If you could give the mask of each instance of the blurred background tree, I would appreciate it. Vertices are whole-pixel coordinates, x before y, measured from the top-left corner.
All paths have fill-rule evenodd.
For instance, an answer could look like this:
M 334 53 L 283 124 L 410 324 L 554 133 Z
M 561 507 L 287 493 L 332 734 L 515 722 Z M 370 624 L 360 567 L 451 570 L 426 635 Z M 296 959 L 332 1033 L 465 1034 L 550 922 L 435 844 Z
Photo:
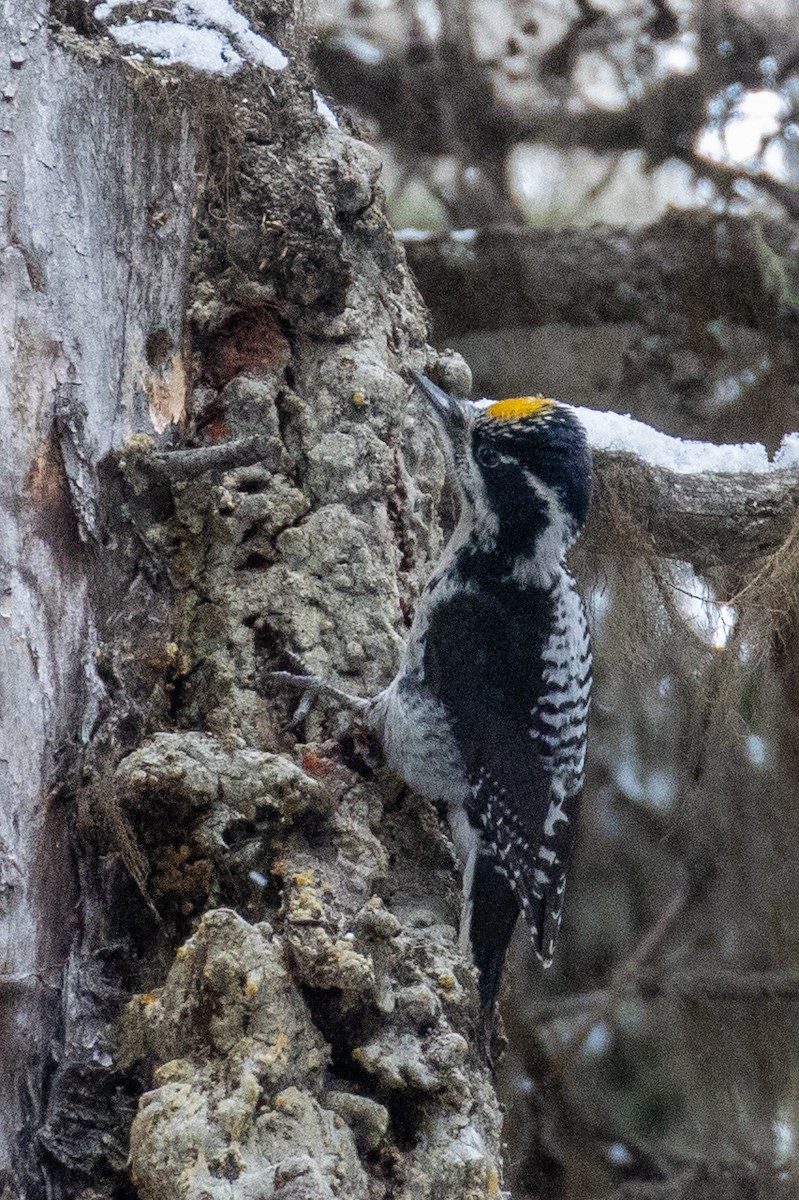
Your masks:
M 799 9 L 791 0 L 320 0 L 312 50 L 322 88 L 380 145 L 391 217 L 431 310 L 436 344 L 460 350 L 472 366 L 476 394 L 544 392 L 591 408 L 623 410 L 673 435 L 722 442 L 761 440 L 771 452 L 799 422 L 797 315 L 799 311 Z M 797 786 L 796 551 L 793 541 L 728 539 L 723 550 L 660 542 L 637 516 L 633 492 L 623 518 L 600 505 L 578 566 L 592 603 L 597 667 L 589 773 L 579 849 L 556 966 L 543 977 L 521 932 L 502 1004 L 510 1045 L 502 1073 L 510 1181 L 520 1197 L 762 1197 L 798 1194 L 799 1151 Z

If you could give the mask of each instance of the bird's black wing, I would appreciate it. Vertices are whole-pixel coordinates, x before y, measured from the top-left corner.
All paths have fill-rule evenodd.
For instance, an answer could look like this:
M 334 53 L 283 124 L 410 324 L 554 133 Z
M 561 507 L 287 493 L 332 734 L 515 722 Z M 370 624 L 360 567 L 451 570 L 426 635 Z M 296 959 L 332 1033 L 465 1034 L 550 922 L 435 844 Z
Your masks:
M 562 799 L 553 794 L 551 765 L 542 755 L 532 715 L 542 686 L 542 643 L 551 618 L 546 594 L 512 590 L 507 596 L 461 593 L 437 606 L 431 615 L 424 660 L 425 684 L 449 713 L 472 791 L 467 814 L 481 836 L 483 854 L 475 867 L 472 885 L 471 939 L 476 960 L 484 979 L 484 1004 L 493 1000 L 517 911 L 521 910 L 530 929 L 538 955 L 548 964 L 559 924 L 572 823 L 562 815 Z M 559 806 L 553 821 L 553 801 Z

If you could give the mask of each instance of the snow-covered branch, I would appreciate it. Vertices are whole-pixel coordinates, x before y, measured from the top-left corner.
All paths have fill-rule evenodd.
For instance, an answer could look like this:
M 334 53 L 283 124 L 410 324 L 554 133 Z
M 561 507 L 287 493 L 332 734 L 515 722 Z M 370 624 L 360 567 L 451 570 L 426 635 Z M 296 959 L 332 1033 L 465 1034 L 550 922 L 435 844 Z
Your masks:
M 620 504 L 650 537 L 657 554 L 687 560 L 700 572 L 721 565 L 738 569 L 752 568 L 785 539 L 799 511 L 799 433 L 788 433 L 771 461 L 762 443 L 719 445 L 672 437 L 621 414 L 579 408 L 575 410 L 586 427 L 594 453 L 597 477 L 597 500 L 591 533 L 601 546 L 605 524 L 601 516 L 608 503 Z

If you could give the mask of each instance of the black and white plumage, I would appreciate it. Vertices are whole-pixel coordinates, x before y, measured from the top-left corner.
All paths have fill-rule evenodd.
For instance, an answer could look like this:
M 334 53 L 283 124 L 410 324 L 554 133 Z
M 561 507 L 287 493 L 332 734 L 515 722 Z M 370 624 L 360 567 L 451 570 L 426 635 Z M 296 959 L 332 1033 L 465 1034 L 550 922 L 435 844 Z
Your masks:
M 564 558 L 584 523 L 591 490 L 591 459 L 582 427 L 567 406 L 540 398 L 521 398 L 483 406 L 448 396 L 422 375 L 414 378 L 432 404 L 444 433 L 461 496 L 460 522 L 421 597 L 397 677 L 367 706 L 367 721 L 381 734 L 387 761 L 413 789 L 446 802 L 455 845 L 464 867 L 463 941 L 470 944 L 481 975 L 481 1001 L 489 1012 L 498 990 L 506 950 L 520 910 L 530 929 L 537 954 L 546 966 L 551 962 L 563 906 L 566 872 L 583 782 L 591 682 L 591 650 L 585 611 Z

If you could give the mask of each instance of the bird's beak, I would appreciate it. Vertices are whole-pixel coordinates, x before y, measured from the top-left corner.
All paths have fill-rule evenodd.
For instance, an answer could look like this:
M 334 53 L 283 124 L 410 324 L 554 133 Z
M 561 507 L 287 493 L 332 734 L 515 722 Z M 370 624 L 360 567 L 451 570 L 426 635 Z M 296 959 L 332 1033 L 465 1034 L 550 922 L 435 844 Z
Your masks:
M 471 403 L 449 395 L 424 375 L 416 371 L 410 371 L 415 383 L 429 401 L 446 433 L 454 445 L 463 440 L 467 425 Z

